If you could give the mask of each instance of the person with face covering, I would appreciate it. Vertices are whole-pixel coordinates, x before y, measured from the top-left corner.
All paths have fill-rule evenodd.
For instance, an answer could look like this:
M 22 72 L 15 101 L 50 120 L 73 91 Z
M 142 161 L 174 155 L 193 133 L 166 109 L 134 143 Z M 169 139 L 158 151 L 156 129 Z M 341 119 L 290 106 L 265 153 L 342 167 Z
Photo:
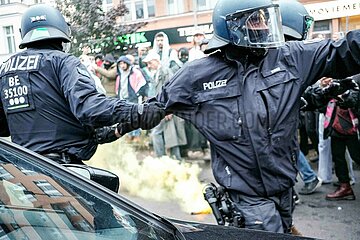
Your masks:
M 178 52 L 178 58 L 172 60 L 171 67 L 172 65 L 171 69 L 173 72 L 174 73 L 178 70 L 188 61 L 189 55 L 189 50 L 186 48 L 180 48 Z
M 95 63 L 92 64 L 92 69 L 97 72 L 100 76 L 101 82 L 105 89 L 108 96 L 115 96 L 115 82 L 117 74 L 116 65 L 116 61 L 113 55 L 111 54 L 106 54 L 104 58 L 104 60 L 102 66 L 99 66 Z

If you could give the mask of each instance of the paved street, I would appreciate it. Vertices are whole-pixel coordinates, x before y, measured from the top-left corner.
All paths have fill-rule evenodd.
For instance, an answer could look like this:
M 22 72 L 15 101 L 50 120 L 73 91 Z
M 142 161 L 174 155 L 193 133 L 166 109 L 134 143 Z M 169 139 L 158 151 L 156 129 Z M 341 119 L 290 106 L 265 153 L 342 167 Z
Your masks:
M 325 195 L 335 190 L 335 187 L 330 184 L 321 186 L 318 191 L 311 195 L 305 196 L 301 196 L 301 203 L 295 208 L 294 218 L 296 227 L 306 236 L 322 239 L 356 240 L 360 239 L 360 172 L 357 168 L 355 172 L 357 179 L 357 183 L 353 187 L 354 191 L 358 198 L 356 201 L 325 201 Z M 193 215 L 189 213 L 181 211 L 180 205 L 173 201 L 159 202 L 150 200 L 127 195 L 126 193 L 121 193 L 138 204 L 160 215 L 178 219 L 202 222 L 215 224 L 216 222 L 211 214 Z M 213 179 L 210 169 L 209 164 L 201 164 L 203 170 L 200 176 L 200 180 L 208 182 Z M 300 189 L 304 183 L 300 180 L 296 186 L 296 189 Z M 316 164 L 312 164 L 315 169 Z M 333 180 L 336 180 L 335 175 Z

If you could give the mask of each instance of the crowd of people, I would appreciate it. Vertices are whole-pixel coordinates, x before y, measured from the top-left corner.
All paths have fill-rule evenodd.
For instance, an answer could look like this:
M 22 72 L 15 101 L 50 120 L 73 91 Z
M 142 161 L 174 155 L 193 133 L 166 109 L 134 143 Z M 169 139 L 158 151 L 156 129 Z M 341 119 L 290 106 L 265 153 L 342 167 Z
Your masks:
M 209 40 L 205 38 L 205 34 L 199 31 L 194 33 L 191 48 L 184 47 L 176 49 L 170 47 L 168 36 L 164 32 L 160 32 L 155 35 L 152 47 L 144 47 L 141 45 L 136 48 L 137 52 L 117 56 L 113 53 L 108 53 L 104 55 L 92 53 L 91 46 L 85 43 L 82 47 L 82 53 L 79 58 L 81 62 L 87 69 L 97 84 L 98 91 L 110 97 L 115 97 L 133 103 L 140 103 L 145 101 L 150 98 L 154 97 L 160 92 L 162 87 L 184 64 L 206 56 L 204 50 Z M 177 160 L 183 160 L 186 158 L 194 158 L 209 159 L 208 142 L 200 132 L 191 123 L 169 113 L 160 124 L 150 131 L 143 132 L 150 140 L 154 152 L 154 156 L 159 157 L 167 155 Z M 142 133 L 140 129 L 136 129 L 126 134 L 127 140 L 131 143 L 139 143 Z

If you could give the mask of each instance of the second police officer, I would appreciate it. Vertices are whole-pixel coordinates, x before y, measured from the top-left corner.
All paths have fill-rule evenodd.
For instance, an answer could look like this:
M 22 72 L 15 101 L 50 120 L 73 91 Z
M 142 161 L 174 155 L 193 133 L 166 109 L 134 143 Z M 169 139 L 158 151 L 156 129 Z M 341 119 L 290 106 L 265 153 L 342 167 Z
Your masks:
M 214 28 L 214 35 L 210 41 L 206 51 L 211 54 L 207 57 L 191 62 L 179 70 L 157 97 L 157 101 L 166 104 L 166 110 L 192 122 L 211 143 L 212 167 L 214 176 L 218 183 L 228 189 L 230 196 L 245 219 L 245 228 L 289 233 L 292 225 L 292 188 L 295 184 L 297 173 L 296 165 L 299 152 L 298 142 L 296 135 L 300 105 L 300 98 L 305 88 L 324 76 L 340 79 L 360 72 L 360 30 L 350 31 L 344 39 L 334 42 L 330 40 L 292 41 L 285 43 L 280 18 L 279 6 L 271 0 L 219 0 L 214 8 L 212 21 Z M 307 27 L 308 16 L 304 16 L 304 27 Z
M 135 128 L 149 129 L 157 125 L 164 116 L 164 111 L 160 104 L 155 103 L 145 104 L 133 104 L 114 98 L 108 98 L 96 90 L 95 83 L 85 68 L 76 57 L 64 52 L 65 45 L 70 42 L 70 29 L 64 18 L 58 10 L 45 4 L 39 4 L 28 8 L 22 16 L 21 29 L 22 42 L 19 47 L 26 50 L 12 56 L 0 66 L 0 88 L 1 92 L 0 111 L 0 136 L 7 136 L 11 135 L 12 141 L 16 143 L 61 163 L 79 163 L 83 160 L 87 160 L 95 153 L 98 143 L 112 141 L 120 136 L 116 128 L 102 128 L 96 133 L 95 129 L 120 123 L 126 123 Z

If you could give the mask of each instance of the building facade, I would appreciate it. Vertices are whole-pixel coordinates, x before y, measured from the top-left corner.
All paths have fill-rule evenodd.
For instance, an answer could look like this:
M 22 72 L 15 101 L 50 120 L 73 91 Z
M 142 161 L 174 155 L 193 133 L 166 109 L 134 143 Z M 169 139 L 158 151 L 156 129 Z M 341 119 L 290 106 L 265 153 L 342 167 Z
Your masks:
M 151 47 L 154 37 L 157 32 L 162 31 L 166 33 L 173 48 L 177 49 L 181 47 L 190 47 L 193 34 L 197 32 L 203 32 L 207 38 L 211 38 L 213 31 L 213 27 L 211 23 L 212 12 L 217 0 L 103 0 L 103 7 L 105 10 L 122 2 L 129 8 L 129 13 L 121 19 L 122 23 L 147 22 L 146 26 L 138 30 L 136 33 L 127 35 L 124 40 L 135 47 L 139 44 L 143 44 Z M 360 28 L 360 0 L 300 0 L 305 6 L 316 21 L 311 30 L 310 37 L 322 34 L 326 37 L 331 37 L 334 32 L 340 32 L 343 34 L 350 30 Z M 4 61 L 13 53 L 20 51 L 18 47 L 21 37 L 19 32 L 21 15 L 30 5 L 43 2 L 47 3 L 54 4 L 55 0 L 0 0 L 0 39 L 3 44 L 0 44 L 0 62 Z
M 1 62 L 5 61 L 8 57 L 17 52 L 21 50 L 18 47 L 21 41 L 21 37 L 19 31 L 21 23 L 21 17 L 24 11 L 31 5 L 41 3 L 45 3 L 54 4 L 55 0 L 0 0 L 0 40 L 2 44 L 0 44 L 0 60 Z
M 146 26 L 140 29 L 131 37 L 129 37 L 131 43 L 147 42 L 147 45 L 151 45 L 155 34 L 160 31 L 164 32 L 168 35 L 170 43 L 174 48 L 186 47 L 190 47 L 193 33 L 201 31 L 206 34 L 207 39 L 211 37 L 213 32 L 213 27 L 211 23 L 212 12 L 217 0 L 123 0 L 129 9 L 129 14 L 123 18 L 123 22 L 132 22 L 143 21 L 148 22 Z M 300 0 L 314 18 L 315 22 L 308 37 L 315 37 L 319 34 L 323 34 L 326 37 L 330 38 L 334 32 L 338 32 L 342 35 L 351 30 L 360 28 L 360 0 Z M 114 0 L 112 4 L 118 4 L 120 0 Z

